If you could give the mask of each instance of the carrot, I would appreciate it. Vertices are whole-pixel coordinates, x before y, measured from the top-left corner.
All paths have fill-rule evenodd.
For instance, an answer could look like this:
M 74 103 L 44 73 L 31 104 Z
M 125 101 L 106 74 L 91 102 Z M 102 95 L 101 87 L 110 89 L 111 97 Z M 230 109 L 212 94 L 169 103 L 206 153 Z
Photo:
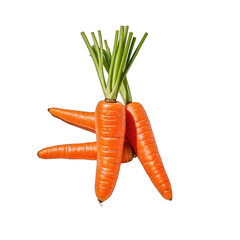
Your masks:
M 152 130 L 148 117 L 143 107 L 139 102 L 133 102 L 126 105 L 126 123 L 127 121 L 126 130 L 126 134 L 133 148 L 145 170 L 150 178 L 154 185 L 163 197 L 168 200 L 172 200 L 172 194 L 171 185 L 166 172 L 163 165 Z
M 122 155 L 125 135 L 126 123 L 125 109 L 124 105 L 116 100 L 121 85 L 132 63 L 126 67 L 127 58 L 131 41 L 132 43 L 132 33 L 128 33 L 128 27 L 125 28 L 121 26 L 119 36 L 119 31 L 116 31 L 112 55 L 111 60 L 111 64 L 104 56 L 102 37 L 100 31 L 98 31 L 100 48 L 93 32 L 92 35 L 94 43 L 93 48 L 90 44 L 84 32 L 81 33 L 82 37 L 86 44 L 92 58 L 98 74 L 103 92 L 105 96 L 105 101 L 100 101 L 97 105 L 95 113 L 95 118 L 97 142 L 97 165 L 95 187 L 96 195 L 100 203 L 108 199 L 111 195 L 114 189 L 118 177 Z M 108 80 L 106 85 L 103 69 L 103 65 L 104 67 L 107 61 L 109 63 Z M 110 52 L 109 47 L 106 51 Z
M 93 112 L 84 112 L 80 111 L 70 110 L 55 108 L 49 108 L 48 110 L 53 116 L 62 120 L 67 123 L 89 131 L 95 133 L 95 113 Z
M 43 149 L 38 152 L 38 156 L 39 158 L 48 159 L 55 159 L 59 158 L 70 159 L 77 159 L 96 160 L 97 158 L 97 142 L 91 142 L 87 143 L 71 144 L 60 145 L 49 147 Z M 134 157 L 130 143 L 126 140 L 125 139 L 121 163 L 125 163 L 130 162 L 133 158 Z
M 170 182 L 162 162 L 153 133 L 148 117 L 142 105 L 136 102 L 132 102 L 132 98 L 129 86 L 125 76 L 120 91 L 123 100 L 126 105 L 125 107 L 126 111 L 126 135 L 145 170 L 148 175 L 156 188 L 164 198 L 168 200 L 172 200 L 172 191 Z M 126 65 L 131 65 L 131 59 L 134 59 L 138 53 L 147 35 L 145 34 L 131 58 L 130 57 L 132 50 L 133 46 L 131 46 L 129 53 L 128 59 Z M 109 72 L 109 64 L 111 61 L 111 55 L 109 52 L 105 52 L 106 58 L 110 60 L 105 61 L 105 69 Z M 131 44 L 134 45 L 134 42 Z
M 100 101 L 97 106 L 96 111 L 96 123 L 97 147 L 97 165 L 96 178 L 95 189 L 98 200 L 102 202 L 108 199 L 111 195 L 114 189 L 117 179 L 120 167 L 121 160 L 123 151 L 123 146 L 125 135 L 126 122 L 124 105 L 119 102 L 112 103 L 104 101 Z

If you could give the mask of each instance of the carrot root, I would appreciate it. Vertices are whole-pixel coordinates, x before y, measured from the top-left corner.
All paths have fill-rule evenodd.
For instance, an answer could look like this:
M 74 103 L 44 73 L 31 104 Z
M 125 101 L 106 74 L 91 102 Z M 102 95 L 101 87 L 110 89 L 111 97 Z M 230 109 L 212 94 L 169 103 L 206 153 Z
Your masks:
M 123 104 L 119 102 L 113 103 L 109 103 L 105 101 L 100 101 L 97 106 L 95 115 L 96 119 L 97 150 L 97 165 L 95 186 L 95 190 L 97 198 L 102 202 L 108 199 L 111 195 L 114 189 L 117 180 L 121 162 L 123 150 L 125 135 L 126 122 L 125 113 L 125 108 Z
M 132 146 L 138 157 L 146 172 L 150 178 L 154 185 L 163 197 L 168 200 L 172 200 L 172 192 L 171 185 L 166 172 L 163 165 L 152 130 L 148 117 L 142 105 L 136 102 L 132 102 L 126 106 L 126 123 L 127 121 L 126 130 L 126 134 Z
M 45 148 L 41 150 L 37 153 L 38 157 L 44 159 L 55 159 L 59 158 L 70 159 L 77 159 L 96 160 L 97 158 L 97 142 L 92 142 L 90 143 L 71 144 L 59 145 Z M 135 156 L 133 153 L 132 148 L 130 144 L 127 140 L 125 140 L 121 163 L 126 163 L 132 161 L 132 160 Z

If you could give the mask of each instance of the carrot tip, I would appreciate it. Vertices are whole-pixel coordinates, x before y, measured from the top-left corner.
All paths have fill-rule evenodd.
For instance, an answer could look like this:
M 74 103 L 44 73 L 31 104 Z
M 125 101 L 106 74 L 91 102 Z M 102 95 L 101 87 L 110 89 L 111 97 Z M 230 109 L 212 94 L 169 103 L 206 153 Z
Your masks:
M 37 152 L 37 156 L 40 158 L 43 158 L 43 154 L 41 152 L 41 150 Z
M 98 199 L 98 201 L 100 204 L 100 206 L 104 206 L 102 204 L 103 201 L 102 201 Z

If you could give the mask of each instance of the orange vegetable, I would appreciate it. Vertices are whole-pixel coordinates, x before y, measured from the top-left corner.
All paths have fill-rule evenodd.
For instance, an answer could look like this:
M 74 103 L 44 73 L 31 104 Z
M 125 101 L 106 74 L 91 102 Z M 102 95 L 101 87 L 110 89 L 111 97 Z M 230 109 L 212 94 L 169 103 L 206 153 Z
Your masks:
M 53 116 L 62 120 L 67 123 L 89 131 L 95 133 L 95 113 L 93 112 L 86 112 L 71 110 L 55 108 L 49 108 L 48 110 Z
M 123 104 L 119 102 L 112 103 L 104 101 L 100 101 L 97 106 L 95 115 L 96 117 L 96 124 L 97 146 L 97 169 L 96 174 L 95 189 L 96 195 L 100 203 L 108 199 L 111 195 L 114 189 L 117 180 L 121 162 L 123 151 L 123 147 L 125 136 L 126 121 L 125 114 L 125 109 Z
M 142 105 L 136 102 L 133 102 L 126 105 L 126 133 L 127 137 L 140 161 L 154 185 L 163 197 L 168 200 L 172 200 L 172 192 L 171 185 L 169 181 L 168 177 L 163 165 L 157 146 L 148 117 Z
M 38 152 L 38 156 L 39 158 L 48 159 L 65 158 L 63 159 L 77 159 L 96 160 L 97 158 L 97 142 L 88 142 L 90 143 L 70 144 L 60 145 L 49 147 L 43 149 Z M 130 143 L 126 140 L 125 139 L 121 163 L 125 163 L 130 162 L 133 158 L 134 157 Z

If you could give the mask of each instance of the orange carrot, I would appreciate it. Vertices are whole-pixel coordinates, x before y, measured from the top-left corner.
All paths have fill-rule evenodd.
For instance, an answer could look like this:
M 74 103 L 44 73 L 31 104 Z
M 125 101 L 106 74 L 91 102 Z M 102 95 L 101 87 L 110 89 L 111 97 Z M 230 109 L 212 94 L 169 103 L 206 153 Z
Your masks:
M 77 159 L 96 160 L 97 158 L 97 142 L 88 142 L 90 143 L 70 144 L 60 145 L 49 147 L 43 149 L 38 152 L 38 156 L 39 158 L 48 159 L 55 159 L 59 158 L 70 159 Z M 130 143 L 126 140 L 125 139 L 121 163 L 125 163 L 130 162 L 133 158 L 134 157 Z
M 163 197 L 168 200 L 172 200 L 172 192 L 170 183 L 162 162 L 152 130 L 148 117 L 142 105 L 136 102 L 133 102 L 126 105 L 126 134 L 133 148 L 145 170 L 150 178 L 154 185 Z
M 48 110 L 53 116 L 62 120 L 67 123 L 89 131 L 95 133 L 95 113 L 93 112 L 86 112 L 71 110 L 56 108 L 49 108 Z
M 121 162 L 123 150 L 123 142 L 124 144 L 126 122 L 125 115 L 125 109 L 123 104 L 119 102 L 112 103 L 104 101 L 100 101 L 97 106 L 95 115 L 96 119 L 97 150 L 97 169 L 96 174 L 95 189 L 96 195 L 100 203 L 108 199 L 111 195 L 114 189 L 117 180 Z

